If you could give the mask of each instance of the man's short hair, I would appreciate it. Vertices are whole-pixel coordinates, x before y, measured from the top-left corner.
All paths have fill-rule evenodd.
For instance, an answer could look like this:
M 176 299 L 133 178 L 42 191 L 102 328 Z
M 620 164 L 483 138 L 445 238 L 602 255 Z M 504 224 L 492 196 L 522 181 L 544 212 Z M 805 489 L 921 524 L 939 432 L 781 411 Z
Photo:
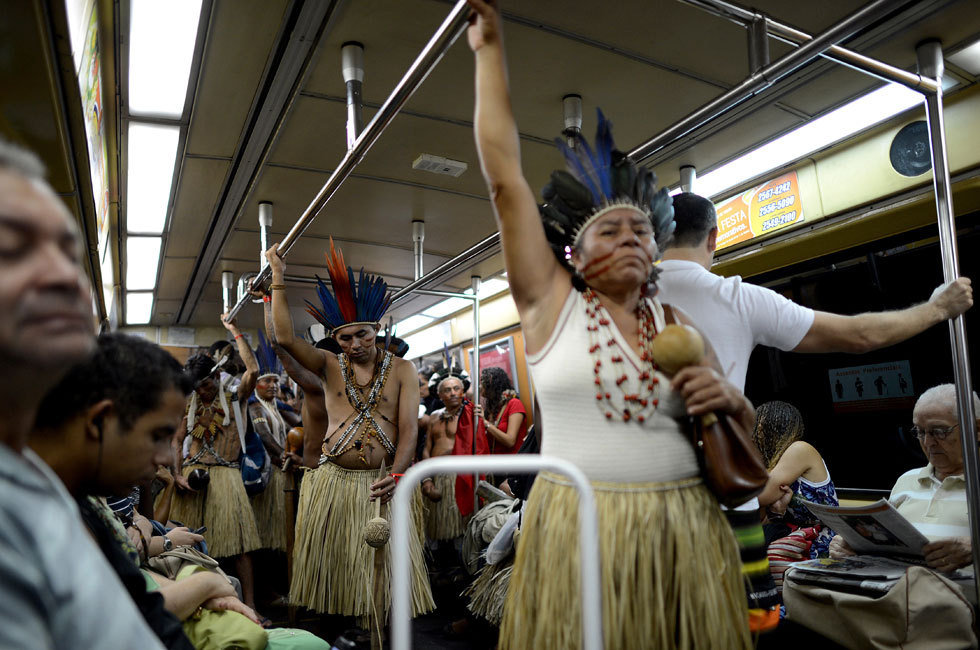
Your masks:
M 39 157 L 31 151 L 15 145 L 0 137 L 0 171 L 11 171 L 32 180 L 45 181 L 46 169 Z
M 192 386 L 196 386 L 215 373 L 215 361 L 210 357 L 202 353 L 198 353 L 187 359 L 184 366 L 184 370 L 192 382 Z
M 458 376 L 456 375 L 450 375 L 438 381 L 437 388 L 437 393 L 441 392 L 441 388 L 447 381 L 454 380 L 458 381 L 461 385 L 465 392 L 466 388 L 464 381 Z
M 36 427 L 46 429 L 55 429 L 96 403 L 105 399 L 111 400 L 123 429 L 127 429 L 139 418 L 158 406 L 165 391 L 172 386 L 186 396 L 192 389 L 191 381 L 175 358 L 160 347 L 143 339 L 118 333 L 112 333 L 99 336 L 95 353 L 90 359 L 73 367 L 63 379 L 46 395 L 38 410 Z
M 672 246 L 695 247 L 703 243 L 712 229 L 717 227 L 717 217 L 713 202 L 699 195 L 691 193 L 681 193 L 673 196 L 674 218 L 676 227 L 673 237 Z

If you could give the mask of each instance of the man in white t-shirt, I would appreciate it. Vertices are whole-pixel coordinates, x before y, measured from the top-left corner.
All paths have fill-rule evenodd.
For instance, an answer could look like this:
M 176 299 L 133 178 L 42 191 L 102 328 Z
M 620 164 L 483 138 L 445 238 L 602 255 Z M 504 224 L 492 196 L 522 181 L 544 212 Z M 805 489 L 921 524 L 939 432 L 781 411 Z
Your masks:
M 663 302 L 678 307 L 688 314 L 710 342 L 729 381 L 743 390 L 750 355 L 757 343 L 788 351 L 818 353 L 835 352 L 863 353 L 903 341 L 945 320 L 958 316 L 973 304 L 971 281 L 965 277 L 937 288 L 928 301 L 905 309 L 845 316 L 802 307 L 769 289 L 743 282 L 739 276 L 724 278 L 710 271 L 716 245 L 717 229 L 714 205 L 708 200 L 693 193 L 681 193 L 673 198 L 676 227 L 673 240 L 660 265 L 658 298 Z
M 686 312 L 711 344 L 728 380 L 743 391 L 750 354 L 758 343 L 786 351 L 807 352 L 865 352 L 900 342 L 942 321 L 959 315 L 972 305 L 972 290 L 969 278 L 962 278 L 936 289 L 929 301 L 903 310 L 844 316 L 814 310 L 798 305 L 772 290 L 743 282 L 739 276 L 725 278 L 710 272 L 717 236 L 717 218 L 714 206 L 708 199 L 691 193 L 680 193 L 673 198 L 676 228 L 671 245 L 664 253 L 657 282 L 659 299 Z M 749 582 L 750 625 L 755 632 L 775 627 L 775 619 L 757 610 L 774 611 L 775 589 L 770 580 L 764 544 L 746 541 L 763 538 L 758 516 L 759 500 L 753 499 L 726 514 L 739 540 L 744 572 Z

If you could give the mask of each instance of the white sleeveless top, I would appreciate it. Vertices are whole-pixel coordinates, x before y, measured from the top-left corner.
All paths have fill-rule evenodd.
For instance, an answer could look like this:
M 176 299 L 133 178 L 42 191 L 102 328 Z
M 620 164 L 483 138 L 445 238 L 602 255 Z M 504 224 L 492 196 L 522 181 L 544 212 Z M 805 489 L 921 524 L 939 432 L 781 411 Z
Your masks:
M 669 379 L 659 372 L 654 373 L 660 379 L 653 397 L 659 400 L 657 410 L 642 423 L 636 421 L 624 422 L 614 413 L 612 420 L 605 417 L 606 403 L 597 401 L 593 357 L 589 352 L 590 342 L 585 297 L 578 291 L 572 288 L 547 343 L 538 353 L 526 355 L 530 365 L 543 420 L 541 454 L 556 456 L 574 462 L 591 480 L 613 482 L 661 482 L 678 480 L 698 475 L 699 471 L 692 445 L 675 418 L 684 416 L 686 408 L 680 395 L 670 390 Z M 625 359 L 619 372 L 626 372 L 634 383 L 644 364 L 611 320 L 609 328 L 617 343 L 612 347 L 602 346 L 599 353 L 602 363 L 601 378 L 605 386 L 615 386 L 614 368 L 610 358 L 615 353 Z M 657 331 L 661 331 L 665 325 L 663 309 L 658 301 L 650 300 Z

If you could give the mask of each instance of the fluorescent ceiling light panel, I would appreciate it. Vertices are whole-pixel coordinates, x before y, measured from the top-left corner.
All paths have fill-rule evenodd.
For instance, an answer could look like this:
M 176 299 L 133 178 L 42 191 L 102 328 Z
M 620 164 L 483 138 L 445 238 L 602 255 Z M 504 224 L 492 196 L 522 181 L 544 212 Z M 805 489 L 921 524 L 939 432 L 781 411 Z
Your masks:
M 713 197 L 744 182 L 847 138 L 923 102 L 922 94 L 897 84 L 888 84 L 816 119 L 699 177 L 695 183 L 695 192 L 706 197 Z
M 127 238 L 126 265 L 126 289 L 131 290 L 151 290 L 155 288 L 160 255 L 161 237 L 135 237 L 131 236 Z
M 471 306 L 473 305 L 472 300 L 461 298 L 449 298 L 430 307 L 422 312 L 423 315 L 438 319 Z
M 201 0 L 132 0 L 129 46 L 129 115 L 148 115 L 180 118 L 183 113 L 201 11 Z
M 975 76 L 980 76 L 980 39 L 972 44 L 947 57 L 950 62 Z
M 427 316 L 420 314 L 416 314 L 397 323 L 396 326 L 396 331 L 402 334 L 409 333 L 419 329 L 432 322 L 433 319 Z
M 153 296 L 152 292 L 138 293 L 131 292 L 126 294 L 126 323 L 130 325 L 146 324 L 150 321 L 153 305 Z
M 162 234 L 165 225 L 174 172 L 179 135 L 179 127 L 152 125 L 130 122 L 128 132 L 128 177 L 126 203 L 126 226 L 129 233 Z

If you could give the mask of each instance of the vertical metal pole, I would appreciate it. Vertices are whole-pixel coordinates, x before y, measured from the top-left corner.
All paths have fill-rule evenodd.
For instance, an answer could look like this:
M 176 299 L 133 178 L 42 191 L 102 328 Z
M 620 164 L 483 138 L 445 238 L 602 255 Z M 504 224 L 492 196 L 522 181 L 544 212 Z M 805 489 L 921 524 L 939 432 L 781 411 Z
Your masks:
M 265 252 L 269 247 L 269 232 L 271 228 L 273 220 L 273 204 L 270 202 L 259 202 L 259 214 L 258 218 L 260 227 L 260 246 L 259 259 L 260 263 L 259 268 L 260 273 L 269 264 L 265 256 Z
M 574 147 L 575 141 L 574 136 L 580 133 L 583 121 L 582 112 L 582 97 L 577 94 L 569 94 L 564 96 L 562 100 L 563 114 L 563 134 L 569 147 Z
M 342 44 L 342 72 L 346 87 L 347 105 L 347 149 L 352 148 L 362 129 L 362 88 L 364 73 L 364 47 L 360 42 L 351 41 Z
M 696 168 L 691 165 L 685 165 L 680 168 L 680 187 L 683 192 L 689 193 L 693 193 L 697 174 Z
M 941 44 L 936 40 L 920 43 L 916 50 L 919 73 L 937 80 L 937 90 L 933 93 L 925 93 L 926 112 L 930 139 L 940 244 L 945 282 L 951 282 L 959 276 L 959 267 L 951 185 L 947 160 L 941 83 L 944 66 Z M 957 407 L 963 448 L 965 476 L 967 485 L 967 500 L 970 523 L 974 566 L 980 569 L 980 482 L 976 422 L 972 397 L 973 393 L 965 328 L 965 317 L 961 315 L 949 323 L 957 399 Z M 980 582 L 975 577 L 975 587 L 980 601 Z
M 770 63 L 770 57 L 768 35 L 768 20 L 764 15 L 759 15 L 752 20 L 747 26 L 749 73 L 755 73 Z
M 424 275 L 423 264 L 423 245 L 425 233 L 425 223 L 421 220 L 413 220 L 412 224 L 414 251 L 414 280 L 418 280 Z
M 471 286 L 473 293 L 473 360 L 471 371 L 473 390 L 474 405 L 480 404 L 480 302 L 479 296 L 481 285 L 481 277 L 474 274 L 471 278 Z M 479 474 L 474 474 L 474 513 L 478 505 Z M 472 444 L 472 454 L 476 456 L 476 436 L 478 429 L 478 422 L 475 422 Z
M 234 287 L 234 274 L 230 271 L 222 271 L 222 291 L 223 313 L 228 313 L 233 303 L 231 292 Z

